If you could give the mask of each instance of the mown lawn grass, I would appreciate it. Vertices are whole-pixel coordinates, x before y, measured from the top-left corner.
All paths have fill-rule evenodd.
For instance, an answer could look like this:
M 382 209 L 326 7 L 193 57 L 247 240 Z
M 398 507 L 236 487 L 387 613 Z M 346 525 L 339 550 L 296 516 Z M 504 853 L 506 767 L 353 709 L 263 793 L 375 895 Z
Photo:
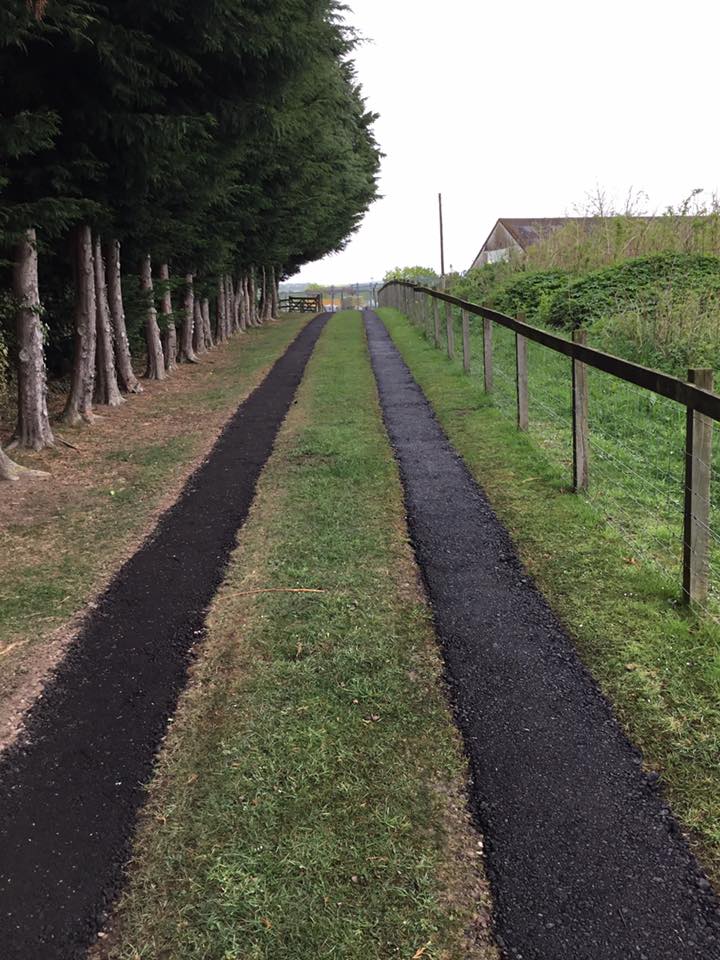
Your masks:
M 211 611 L 207 636 L 161 760 L 138 841 L 129 885 L 102 956 L 218 960 L 310 960 L 316 958 L 496 958 L 487 940 L 487 894 L 481 880 L 478 836 L 468 828 L 463 806 L 465 765 L 444 699 L 428 610 L 418 588 L 405 530 L 398 476 L 381 421 L 359 315 L 347 312 L 333 317 L 320 341 L 270 461 L 224 585 Z
M 647 765 L 660 772 L 673 809 L 691 832 L 695 849 L 717 884 L 720 876 L 720 628 L 708 618 L 699 618 L 677 606 L 678 586 L 652 563 L 637 559 L 623 534 L 612 526 L 594 503 L 569 492 L 567 471 L 559 469 L 556 459 L 530 436 L 518 432 L 511 421 L 484 395 L 478 375 L 467 377 L 398 312 L 388 309 L 380 311 L 393 339 L 434 408 L 445 431 L 487 493 L 497 513 L 509 529 L 530 572 L 576 640 L 581 656 L 600 684 L 632 739 L 643 751 Z
M 25 458 L 27 462 L 51 472 L 48 480 L 4 484 L 0 504 L 3 550 L 0 559 L 0 711 L 26 677 L 42 672 L 42 659 L 52 633 L 78 613 L 148 529 L 157 511 L 176 497 L 189 470 L 215 438 L 223 423 L 307 322 L 307 317 L 295 316 L 231 340 L 206 356 L 196 367 L 183 367 L 168 381 L 146 385 L 146 391 L 116 410 L 106 411 L 95 426 L 74 429 L 59 428 L 60 435 L 78 449 L 59 444 L 57 450 Z

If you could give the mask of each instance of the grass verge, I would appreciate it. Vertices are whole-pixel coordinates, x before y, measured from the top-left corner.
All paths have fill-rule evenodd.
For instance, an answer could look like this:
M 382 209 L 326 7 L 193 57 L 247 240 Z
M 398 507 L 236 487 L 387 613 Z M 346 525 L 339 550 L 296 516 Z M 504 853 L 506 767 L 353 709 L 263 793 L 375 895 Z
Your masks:
M 678 587 L 651 564 L 629 557 L 627 543 L 591 502 L 570 493 L 555 461 L 528 436 L 520 434 L 484 394 L 478 374 L 468 377 L 440 353 L 398 312 L 388 309 L 380 311 L 393 339 L 434 408 L 441 425 L 489 497 L 495 509 L 511 533 L 526 566 L 575 639 L 582 658 L 612 702 L 619 719 L 644 754 L 647 765 L 660 773 L 676 814 L 691 832 L 691 841 L 716 884 L 720 882 L 720 766 L 717 761 L 720 738 L 720 627 L 676 607 Z
M 82 610 L 152 526 L 160 511 L 175 500 L 188 474 L 209 449 L 228 417 L 251 391 L 309 318 L 294 317 L 233 339 L 205 356 L 199 365 L 181 366 L 169 380 L 144 384 L 144 392 L 106 414 L 91 427 L 58 430 L 73 446 L 58 444 L 57 449 L 21 458 L 52 473 L 50 479 L 3 484 L 0 511 L 3 548 L 0 558 L 0 741 L 12 734 L 21 708 L 37 691 L 38 680 L 59 655 L 72 626 L 71 619 Z
M 488 912 L 478 836 L 468 827 L 464 804 L 465 763 L 444 701 L 433 633 L 407 541 L 399 479 L 381 421 L 361 323 L 356 312 L 333 316 L 320 341 L 266 470 L 223 587 L 211 611 L 207 635 L 160 762 L 139 836 L 127 892 L 120 904 L 109 936 L 98 957 L 193 960 L 274 960 L 422 958 L 497 958 L 488 938 Z
M 655 562 L 676 584 L 682 581 L 683 495 L 685 480 L 685 450 L 686 412 L 684 406 L 594 369 L 588 368 L 591 480 L 588 496 L 611 524 L 622 531 L 631 555 Z M 572 392 L 571 367 L 568 358 L 529 340 L 528 344 L 529 412 L 529 434 L 567 478 L 572 473 Z M 517 405 L 515 333 L 497 324 L 493 324 L 493 404 L 515 422 Z M 711 488 L 710 517 L 710 598 L 706 603 L 707 613 L 720 623 L 720 483 L 714 482 Z M 471 350 L 479 373 L 483 355 L 482 324 L 476 317 L 470 323 Z M 460 310 L 454 309 L 456 364 L 461 362 Z M 607 340 L 598 342 L 591 327 L 589 344 L 617 352 Z M 716 480 L 720 470 L 720 447 L 716 447 L 711 467 Z M 547 328 L 555 335 L 568 336 L 562 330 Z

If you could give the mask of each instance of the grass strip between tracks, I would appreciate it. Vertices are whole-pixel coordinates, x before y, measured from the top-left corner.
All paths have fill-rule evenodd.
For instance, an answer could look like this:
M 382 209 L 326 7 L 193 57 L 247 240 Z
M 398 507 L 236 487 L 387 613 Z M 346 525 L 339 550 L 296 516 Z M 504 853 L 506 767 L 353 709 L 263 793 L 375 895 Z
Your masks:
M 381 420 L 359 315 L 335 315 L 321 338 L 260 486 L 225 583 L 211 611 L 208 633 L 160 763 L 140 832 L 128 887 L 106 939 L 95 955 L 128 958 L 193 958 L 295 960 L 302 958 L 495 958 L 488 931 L 488 901 L 477 834 L 468 827 L 464 804 L 465 763 L 445 704 L 432 628 L 407 541 L 399 480 Z
M 720 645 L 720 628 L 677 607 L 677 588 L 650 564 L 628 556 L 629 547 L 590 502 L 569 492 L 566 479 L 545 453 L 490 403 L 483 391 L 478 367 L 468 378 L 394 309 L 379 311 L 404 359 L 432 405 L 443 428 L 484 490 L 514 539 L 524 563 L 576 641 L 581 656 L 601 686 L 632 739 L 643 752 L 647 765 L 662 776 L 667 794 L 677 816 L 691 832 L 691 843 L 717 886 L 720 882 Z

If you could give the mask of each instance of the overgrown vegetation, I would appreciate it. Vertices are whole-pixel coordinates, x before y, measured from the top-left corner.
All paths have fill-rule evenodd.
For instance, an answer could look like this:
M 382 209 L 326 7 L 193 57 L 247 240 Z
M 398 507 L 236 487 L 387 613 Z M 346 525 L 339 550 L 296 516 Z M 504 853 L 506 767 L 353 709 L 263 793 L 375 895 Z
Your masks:
M 686 295 L 716 303 L 720 288 L 720 258 L 688 254 L 667 253 L 648 257 L 632 259 L 620 264 L 589 273 L 557 289 L 547 306 L 547 319 L 550 324 L 567 328 L 586 326 L 597 320 L 640 306 L 647 311 L 670 293 L 679 302 Z
M 481 376 L 465 376 L 458 362 L 452 364 L 396 311 L 381 312 L 398 347 L 433 406 L 442 425 L 488 495 L 496 511 L 512 533 L 526 565 L 574 637 L 582 657 L 610 699 L 618 715 L 650 767 L 660 773 L 675 812 L 691 831 L 696 850 L 715 880 L 720 880 L 720 766 L 716 763 L 720 727 L 720 626 L 711 619 L 697 617 L 680 606 L 678 573 L 667 574 L 656 562 L 659 553 L 680 549 L 679 528 L 682 521 L 682 409 L 652 399 L 605 376 L 591 384 L 591 436 L 601 437 L 607 473 L 598 481 L 603 466 L 598 445 L 591 463 L 591 498 L 570 495 L 570 410 L 569 373 L 565 358 L 544 351 L 530 356 L 530 368 L 538 378 L 530 386 L 530 434 L 519 433 L 514 425 L 513 344 L 498 331 L 494 342 L 498 376 L 493 397 L 483 393 Z M 473 342 L 475 370 L 482 355 L 478 332 Z M 637 550 L 638 538 L 648 550 Z
M 624 262 L 628 259 L 668 253 L 720 256 L 720 203 L 715 195 L 706 200 L 701 190 L 695 190 L 676 207 L 671 207 L 659 215 L 644 215 L 639 200 L 631 197 L 623 211 L 618 212 L 601 196 L 592 198 L 585 215 L 577 218 L 528 251 L 527 264 L 529 269 L 540 270 L 562 269 L 579 274 Z
M 462 799 L 465 764 L 442 692 L 430 616 L 419 589 L 406 535 L 399 478 L 382 423 L 360 317 L 345 313 L 333 318 L 323 334 L 265 472 L 226 581 L 213 606 L 193 681 L 173 725 L 142 823 L 129 884 L 103 955 L 132 960 L 230 958 L 295 960 L 335 956 L 347 960 L 489 960 L 498 956 L 488 940 L 487 888 L 481 882 L 477 835 L 468 830 Z
M 618 214 L 608 211 L 600 200 L 589 216 L 571 219 L 569 223 L 528 249 L 527 254 L 448 277 L 449 289 L 460 297 L 486 304 L 511 315 L 522 315 L 531 323 L 569 329 L 580 326 L 587 327 L 590 343 L 606 350 L 684 377 L 689 366 L 720 366 L 720 342 L 717 335 L 720 324 L 720 209 L 715 198 L 704 204 L 697 190 L 677 208 L 654 217 L 640 217 L 631 204 L 628 213 Z

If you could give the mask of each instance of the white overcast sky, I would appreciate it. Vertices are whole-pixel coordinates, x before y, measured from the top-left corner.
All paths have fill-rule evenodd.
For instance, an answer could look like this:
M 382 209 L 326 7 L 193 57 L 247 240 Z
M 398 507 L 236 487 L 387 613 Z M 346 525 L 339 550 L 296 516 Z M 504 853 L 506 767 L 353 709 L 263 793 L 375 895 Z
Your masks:
M 368 41 L 355 53 L 358 72 L 369 107 L 380 114 L 375 133 L 385 154 L 380 187 L 383 198 L 377 201 L 345 251 L 304 267 L 294 280 L 340 284 L 379 278 L 392 266 L 418 264 L 439 267 L 437 232 L 437 192 L 444 193 L 447 265 L 466 270 L 497 217 L 572 215 L 598 185 L 620 202 L 630 188 L 646 192 L 650 212 L 678 202 L 697 186 L 713 193 L 720 184 L 720 5 L 714 0 L 492 0 L 440 0 L 350 0 L 348 19 Z

